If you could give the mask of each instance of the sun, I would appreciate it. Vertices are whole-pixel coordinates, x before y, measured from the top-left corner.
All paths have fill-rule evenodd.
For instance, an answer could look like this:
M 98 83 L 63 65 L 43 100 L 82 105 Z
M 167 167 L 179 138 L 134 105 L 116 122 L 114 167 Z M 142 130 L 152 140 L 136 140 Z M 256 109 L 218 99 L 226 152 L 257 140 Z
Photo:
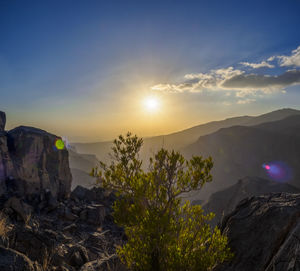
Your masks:
M 144 104 L 143 102 L 145 109 L 149 112 L 155 112 L 159 109 L 160 103 L 158 99 L 159 98 L 153 97 L 146 97 L 144 100 Z

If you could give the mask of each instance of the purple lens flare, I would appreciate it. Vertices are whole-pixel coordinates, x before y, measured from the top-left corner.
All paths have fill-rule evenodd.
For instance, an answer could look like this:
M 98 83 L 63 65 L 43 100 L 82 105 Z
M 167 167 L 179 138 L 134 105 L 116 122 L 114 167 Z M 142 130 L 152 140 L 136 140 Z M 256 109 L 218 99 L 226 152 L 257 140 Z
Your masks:
M 280 182 L 285 182 L 289 181 L 292 177 L 292 171 L 290 167 L 285 163 L 280 161 L 273 161 L 275 162 L 264 163 L 262 167 L 266 170 L 265 171 L 270 178 L 275 181 Z

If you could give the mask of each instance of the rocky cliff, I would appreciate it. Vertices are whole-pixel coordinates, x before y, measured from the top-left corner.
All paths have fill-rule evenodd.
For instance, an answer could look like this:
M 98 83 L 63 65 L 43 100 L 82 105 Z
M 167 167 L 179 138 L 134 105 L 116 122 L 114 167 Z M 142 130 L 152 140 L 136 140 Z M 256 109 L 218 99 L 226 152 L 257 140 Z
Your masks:
M 71 184 L 72 178 L 69 165 L 69 155 L 67 149 L 56 148 L 56 141 L 62 138 L 36 128 L 21 126 L 9 131 L 5 131 L 6 114 L 0 111 L 0 271 L 78 271 L 125 270 L 115 253 L 115 246 L 124 243 L 124 231 L 115 225 L 111 213 L 113 203 L 115 199 L 114 193 L 99 188 L 87 189 L 78 185 L 71 193 Z M 78 159 L 78 164 L 87 170 L 95 157 L 84 155 L 85 161 L 91 162 L 84 164 Z
M 222 232 L 228 235 L 230 246 L 235 255 L 231 263 L 227 263 L 215 269 L 218 271 L 234 271 L 238 270 L 249 271 L 279 271 L 300 270 L 300 194 L 280 193 L 273 193 L 267 195 L 249 198 L 241 202 L 234 211 L 225 218 L 221 227 Z
M 52 196 L 58 199 L 63 199 L 69 196 L 71 187 L 72 178 L 69 166 L 68 151 L 64 149 L 58 150 L 55 146 L 56 141 L 59 137 L 36 128 L 21 126 L 7 132 L 4 130 L 6 118 L 4 112 L 0 112 L 0 196 L 5 196 L 13 194 L 19 197 L 26 197 L 32 200 L 36 197 L 39 197 L 50 190 Z
M 226 189 L 220 191 L 212 194 L 207 203 L 202 208 L 207 212 L 213 212 L 215 216 L 211 223 L 214 226 L 220 222 L 223 217 L 227 215 L 234 210 L 240 201 L 248 197 L 257 196 L 270 193 L 281 192 L 296 193 L 300 193 L 300 189 L 288 184 L 280 183 L 257 177 L 246 177 L 241 179 L 235 184 Z M 193 202 L 194 205 L 198 202 Z

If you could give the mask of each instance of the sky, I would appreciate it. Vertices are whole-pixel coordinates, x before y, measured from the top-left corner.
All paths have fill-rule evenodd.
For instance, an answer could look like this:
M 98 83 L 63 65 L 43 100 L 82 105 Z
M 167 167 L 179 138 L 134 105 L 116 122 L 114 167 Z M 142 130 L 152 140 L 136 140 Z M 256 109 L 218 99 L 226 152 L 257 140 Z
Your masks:
M 72 142 L 90 142 L 108 140 L 128 131 L 144 136 L 166 134 L 188 128 L 205 122 L 243 115 L 257 115 L 281 108 L 291 108 L 300 109 L 300 0 L 276 1 L 169 1 L 141 0 L 104 1 L 98 0 L 80 1 L 70 0 L 32 1 L 0 0 L 0 110 L 7 113 L 7 130 L 20 125 L 34 126 L 67 138 Z M 149 109 L 146 102 L 149 98 L 156 99 L 157 107 Z

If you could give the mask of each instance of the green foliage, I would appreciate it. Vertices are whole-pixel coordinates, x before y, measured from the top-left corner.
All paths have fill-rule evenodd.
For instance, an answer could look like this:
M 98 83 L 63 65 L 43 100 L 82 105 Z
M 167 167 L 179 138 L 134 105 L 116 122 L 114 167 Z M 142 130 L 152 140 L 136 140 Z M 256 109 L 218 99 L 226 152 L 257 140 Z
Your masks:
M 93 169 L 91 175 L 96 176 L 103 187 L 115 190 L 119 197 L 113 206 L 115 223 L 124 227 L 128 242 L 122 247 L 118 248 L 118 253 L 121 259 L 130 269 L 148 271 L 152 270 L 159 271 L 210 270 L 213 266 L 230 258 L 231 254 L 227 244 L 227 238 L 221 234 L 218 228 L 213 229 L 206 223 L 214 217 L 212 213 L 205 215 L 200 206 L 191 206 L 188 200 L 184 205 L 181 201 L 182 194 L 199 189 L 207 182 L 212 181 L 211 171 L 213 163 L 211 158 L 205 159 L 198 156 L 188 161 L 179 153 L 162 149 L 150 160 L 149 171 L 145 172 L 141 168 L 142 163 L 137 156 L 144 141 L 128 133 L 126 137 L 120 136 L 114 143 L 111 165 L 100 164 L 101 170 Z

